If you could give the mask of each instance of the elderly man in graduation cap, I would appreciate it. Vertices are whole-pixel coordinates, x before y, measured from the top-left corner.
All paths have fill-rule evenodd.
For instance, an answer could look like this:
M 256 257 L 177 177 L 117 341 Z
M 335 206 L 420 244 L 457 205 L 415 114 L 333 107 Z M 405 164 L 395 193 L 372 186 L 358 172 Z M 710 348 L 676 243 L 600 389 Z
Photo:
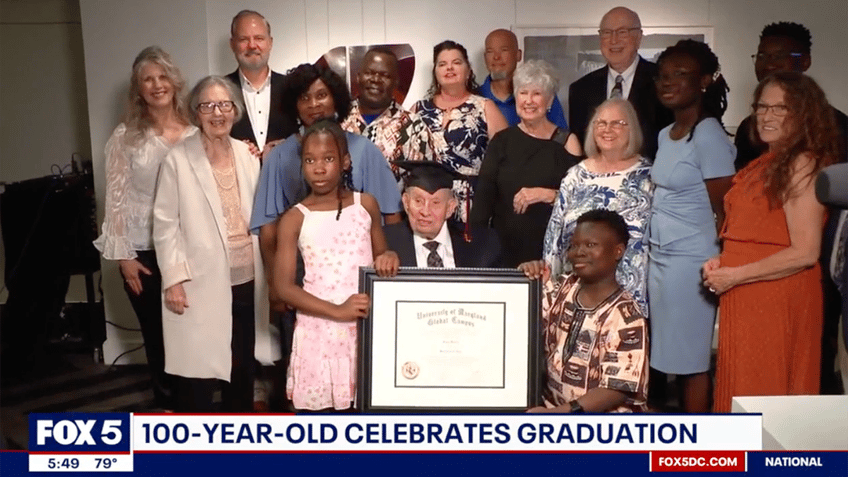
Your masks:
M 452 191 L 453 180 L 464 178 L 437 161 L 393 161 L 397 165 L 407 171 L 402 201 L 407 217 L 407 221 L 383 226 L 389 249 L 399 254 L 401 266 L 422 268 L 429 267 L 497 268 L 502 266 L 502 252 L 496 233 L 486 228 L 473 228 L 462 230 L 451 226 L 447 219 L 452 216 L 458 202 Z

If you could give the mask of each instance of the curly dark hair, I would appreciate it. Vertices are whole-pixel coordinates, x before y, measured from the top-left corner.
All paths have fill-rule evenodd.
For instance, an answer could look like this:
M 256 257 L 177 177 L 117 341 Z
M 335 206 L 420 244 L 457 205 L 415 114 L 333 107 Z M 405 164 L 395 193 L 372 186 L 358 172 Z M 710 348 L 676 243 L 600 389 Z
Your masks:
M 614 233 L 621 244 L 627 245 L 631 237 L 628 226 L 622 216 L 617 212 L 607 209 L 600 208 L 587 211 L 578 217 L 576 224 L 587 223 L 602 223 L 608 226 Z
M 440 93 L 440 86 L 438 83 L 435 72 L 439 54 L 446 50 L 456 50 L 460 52 L 469 69 L 469 77 L 465 85 L 467 90 L 473 94 L 479 94 L 480 88 L 476 81 L 475 75 L 470 63 L 468 53 L 465 47 L 454 41 L 450 40 L 446 40 L 434 46 L 433 51 L 433 64 L 431 85 L 428 91 L 428 97 L 431 98 Z
M 770 147 L 776 154 L 775 160 L 770 161 L 763 171 L 766 194 L 772 208 L 780 207 L 782 203 L 793 197 L 798 192 L 790 189 L 793 167 L 797 158 L 803 154 L 807 154 L 813 162 L 813 166 L 806 178 L 812 178 L 824 167 L 836 161 L 840 154 L 840 140 L 834 110 L 829 104 L 823 91 L 813 79 L 803 73 L 788 71 L 773 73 L 762 81 L 755 90 L 753 108 L 755 108 L 765 88 L 770 85 L 777 85 L 783 91 L 788 113 L 784 123 L 789 122 L 790 131 L 784 141 Z M 752 118 L 756 124 L 757 116 L 754 112 Z
M 695 127 L 702 120 L 708 117 L 712 117 L 718 120 L 723 127 L 722 117 L 728 106 L 727 95 L 729 88 L 721 72 L 718 58 L 705 43 L 689 39 L 679 40 L 674 46 L 669 47 L 660 54 L 657 62 L 658 66 L 667 58 L 676 55 L 684 55 L 693 59 L 699 66 L 698 76 L 710 75 L 712 80 L 702 93 L 701 108 L 698 119 L 691 129 L 687 142 L 693 139 Z
M 339 123 L 348 117 L 351 107 L 351 98 L 348 86 L 342 77 L 327 67 L 304 63 L 288 71 L 282 97 L 282 112 L 292 118 L 297 118 L 298 123 L 302 123 L 298 113 L 297 104 L 299 97 L 306 92 L 315 81 L 320 79 L 331 92 Z
M 307 139 L 314 135 L 329 134 L 333 139 L 336 144 L 339 154 L 338 161 L 349 154 L 347 139 L 345 133 L 337 122 L 331 119 L 323 119 L 317 121 L 310 126 L 306 128 L 300 140 L 302 146 L 306 144 Z M 343 206 L 343 189 L 352 189 L 349 185 L 351 170 L 348 168 L 341 171 L 340 183 L 337 192 L 338 205 L 336 219 L 338 221 L 342 212 Z M 301 147 L 301 160 L 304 158 L 305 148 Z
M 799 53 L 811 53 L 812 40 L 810 30 L 801 24 L 790 22 L 776 22 L 768 25 L 764 27 L 760 35 L 760 41 L 767 37 L 787 37 L 794 41 L 803 50 Z

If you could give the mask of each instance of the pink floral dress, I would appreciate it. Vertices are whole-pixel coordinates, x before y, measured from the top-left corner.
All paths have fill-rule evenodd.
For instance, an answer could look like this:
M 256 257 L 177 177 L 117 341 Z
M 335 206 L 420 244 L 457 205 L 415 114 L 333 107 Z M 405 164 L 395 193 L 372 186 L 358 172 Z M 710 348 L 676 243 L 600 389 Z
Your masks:
M 287 383 L 287 393 L 295 408 L 308 410 L 341 409 L 350 408 L 355 395 L 357 322 L 337 322 L 326 318 L 311 316 L 298 311 Z M 338 211 L 312 211 L 300 203 L 296 206 L 304 215 L 298 243 L 305 265 L 304 290 L 322 299 L 339 305 L 353 294 L 358 293 L 358 271 L 360 266 L 369 266 L 373 263 L 371 237 L 371 216 L 361 204 L 359 193 L 354 193 L 354 204 L 344 208 L 336 221 Z

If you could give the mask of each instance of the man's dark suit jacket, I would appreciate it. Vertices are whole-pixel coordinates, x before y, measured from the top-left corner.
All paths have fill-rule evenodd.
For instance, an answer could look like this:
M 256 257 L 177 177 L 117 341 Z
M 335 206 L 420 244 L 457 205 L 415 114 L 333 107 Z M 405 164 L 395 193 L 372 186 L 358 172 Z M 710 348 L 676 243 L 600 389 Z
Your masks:
M 448 228 L 451 239 L 456 267 L 469 268 L 499 268 L 503 266 L 503 258 L 499 240 L 494 230 L 481 227 L 471 227 L 472 242 L 465 242 L 462 231 L 450 226 Z M 404 221 L 399 223 L 385 225 L 383 229 L 386 237 L 389 249 L 394 251 L 398 254 L 401 266 L 408 267 L 418 267 L 414 245 L 413 234 L 408 222 Z
M 657 75 L 657 65 L 640 57 L 628 98 L 638 115 L 644 138 L 642 153 L 647 158 L 654 159 L 657 149 L 657 138 L 659 131 L 673 121 L 673 113 L 659 103 L 653 78 Z M 587 74 L 570 85 L 569 90 L 569 125 L 583 145 L 589 122 L 596 108 L 607 99 L 607 82 L 609 65 Z
M 293 118 L 289 118 L 282 110 L 282 99 L 285 82 L 285 76 L 271 71 L 271 92 L 268 128 L 266 135 L 266 142 L 287 138 L 297 130 L 297 125 Z M 246 139 L 258 144 L 246 110 L 240 120 L 234 124 L 231 133 L 231 137 L 242 140 Z M 241 92 L 240 74 L 238 70 L 226 76 L 236 85 L 239 92 Z

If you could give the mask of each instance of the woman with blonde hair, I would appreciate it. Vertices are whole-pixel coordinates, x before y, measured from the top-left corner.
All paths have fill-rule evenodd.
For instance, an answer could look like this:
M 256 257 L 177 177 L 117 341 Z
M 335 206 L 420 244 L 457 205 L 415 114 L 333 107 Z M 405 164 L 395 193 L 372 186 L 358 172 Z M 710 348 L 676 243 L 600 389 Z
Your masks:
M 126 292 L 138 318 L 142 333 L 157 406 L 166 410 L 173 410 L 171 379 L 164 373 L 164 354 L 162 330 L 161 277 L 153 247 L 152 228 L 153 204 L 160 163 L 173 146 L 196 130 L 189 122 L 183 97 L 184 79 L 168 54 L 158 46 L 150 46 L 141 51 L 133 61 L 127 105 L 121 124 L 117 126 L 106 145 L 106 190 L 104 219 L 101 236 L 93 243 L 106 259 L 118 261 Z

